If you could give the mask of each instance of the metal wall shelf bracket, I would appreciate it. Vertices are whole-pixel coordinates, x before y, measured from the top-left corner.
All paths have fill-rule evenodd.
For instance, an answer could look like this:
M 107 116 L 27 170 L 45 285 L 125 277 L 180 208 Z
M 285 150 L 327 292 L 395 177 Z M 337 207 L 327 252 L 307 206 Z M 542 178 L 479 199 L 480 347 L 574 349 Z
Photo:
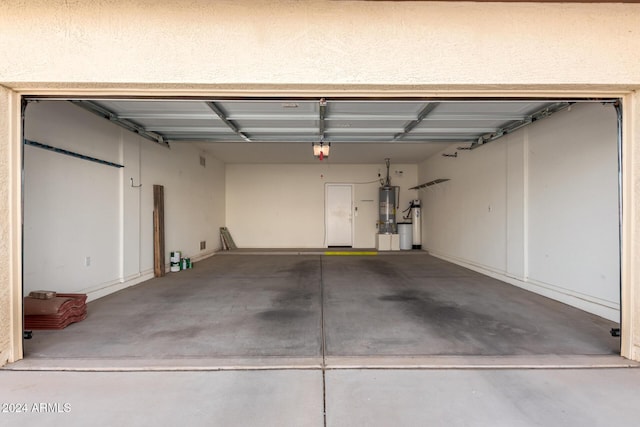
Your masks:
M 435 179 L 435 180 L 427 182 L 414 187 L 411 187 L 410 190 L 417 190 L 431 186 L 445 182 L 451 180 L 449 179 Z

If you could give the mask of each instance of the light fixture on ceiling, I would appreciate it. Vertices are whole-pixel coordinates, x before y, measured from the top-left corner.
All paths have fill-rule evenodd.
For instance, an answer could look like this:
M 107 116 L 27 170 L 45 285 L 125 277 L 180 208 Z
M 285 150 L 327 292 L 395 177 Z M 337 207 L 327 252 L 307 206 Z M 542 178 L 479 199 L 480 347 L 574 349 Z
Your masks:
M 331 144 L 330 142 L 326 144 L 325 145 L 323 141 L 318 142 L 320 143 L 312 143 L 313 151 L 313 155 L 321 160 L 329 156 L 330 148 Z

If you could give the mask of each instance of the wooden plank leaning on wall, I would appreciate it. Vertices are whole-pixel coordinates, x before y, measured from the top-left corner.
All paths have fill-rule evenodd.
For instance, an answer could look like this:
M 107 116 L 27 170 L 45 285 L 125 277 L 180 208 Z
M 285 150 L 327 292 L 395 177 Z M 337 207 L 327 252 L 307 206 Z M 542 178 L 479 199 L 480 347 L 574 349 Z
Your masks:
M 154 204 L 153 217 L 153 229 L 154 251 L 154 277 L 161 277 L 165 275 L 165 266 L 164 219 L 164 187 L 161 185 L 153 185 L 153 200 Z

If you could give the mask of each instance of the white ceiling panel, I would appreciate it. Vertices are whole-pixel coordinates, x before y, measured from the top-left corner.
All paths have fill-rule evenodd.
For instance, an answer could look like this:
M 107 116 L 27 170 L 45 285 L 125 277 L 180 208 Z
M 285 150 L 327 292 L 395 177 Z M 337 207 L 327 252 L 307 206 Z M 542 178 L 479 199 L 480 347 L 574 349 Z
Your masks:
M 450 114 L 454 115 L 461 114 L 487 114 L 496 117 L 503 115 L 524 115 L 542 108 L 551 103 L 548 101 L 515 101 L 501 100 L 499 101 L 491 101 L 441 102 L 434 111 L 434 115 L 443 114 Z
M 383 118 L 394 119 L 411 120 L 416 117 L 421 110 L 425 107 L 428 102 L 420 101 L 393 101 L 377 100 L 355 101 L 337 101 L 327 101 L 327 117 L 332 119 L 355 120 L 359 118 L 370 119 L 385 119 Z
M 318 118 L 319 106 L 318 101 L 302 101 L 292 100 L 288 101 L 272 100 L 265 100 L 255 101 L 251 100 L 231 101 L 226 101 L 216 101 L 216 103 L 227 115 L 230 120 L 254 119 L 267 118 L 287 118 L 291 119 L 296 117 L 305 118 Z
M 466 128 L 480 127 L 497 129 L 504 125 L 505 121 L 504 119 L 497 120 L 495 117 L 484 119 L 474 118 L 476 119 L 466 118 L 452 118 L 440 119 L 433 117 L 428 117 L 416 126 L 415 131 L 419 129 L 438 128 L 445 128 L 458 129 L 463 127 Z M 513 116 L 519 118 L 522 116 Z
M 395 129 L 401 131 L 410 120 L 381 120 L 383 119 L 378 120 L 369 118 L 361 118 L 357 120 L 346 120 L 328 119 L 326 122 L 326 130 L 336 129 Z
M 136 113 L 178 113 L 186 115 L 193 114 L 210 114 L 210 111 L 203 102 L 196 102 L 184 100 L 102 100 L 94 102 L 100 105 L 123 116 Z
M 138 123 L 148 130 L 152 130 L 162 128 L 198 127 L 205 127 L 225 129 L 228 130 L 227 126 L 223 121 L 216 117 L 211 117 L 202 119 L 197 118 L 193 119 L 167 118 L 147 118 L 129 119 L 132 121 Z

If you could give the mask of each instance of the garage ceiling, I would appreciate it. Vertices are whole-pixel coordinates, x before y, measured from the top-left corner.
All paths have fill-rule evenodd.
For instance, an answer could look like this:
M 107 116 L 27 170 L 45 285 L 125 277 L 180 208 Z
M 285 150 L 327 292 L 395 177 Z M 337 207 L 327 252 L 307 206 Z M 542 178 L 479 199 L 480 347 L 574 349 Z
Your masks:
M 454 150 L 462 143 L 466 147 L 480 145 L 567 107 L 571 103 L 546 100 L 443 100 L 333 99 L 318 98 L 314 99 L 298 99 L 134 100 L 77 100 L 73 102 L 147 138 L 163 144 L 194 143 L 227 163 L 310 163 L 319 161 L 312 156 L 311 144 L 317 142 L 331 143 L 331 156 L 324 161 L 334 163 L 377 163 L 386 157 L 391 157 L 395 163 L 417 163 L 450 145 Z

